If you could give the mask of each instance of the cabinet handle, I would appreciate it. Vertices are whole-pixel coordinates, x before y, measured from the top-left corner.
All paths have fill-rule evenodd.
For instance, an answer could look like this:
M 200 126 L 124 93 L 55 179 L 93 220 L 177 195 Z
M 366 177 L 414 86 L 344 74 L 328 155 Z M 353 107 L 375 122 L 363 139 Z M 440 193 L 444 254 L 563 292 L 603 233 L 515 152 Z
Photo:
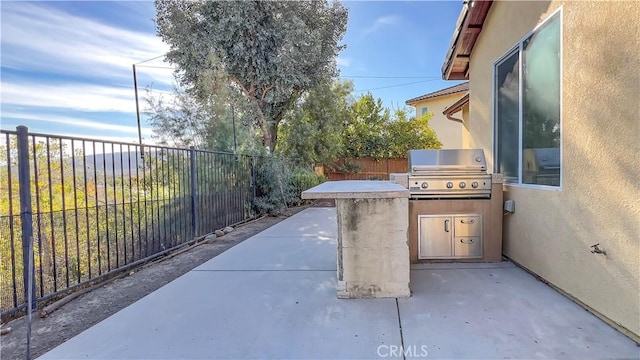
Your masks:
M 472 244 L 474 242 L 473 238 L 469 238 L 471 239 L 468 239 L 466 242 L 465 239 L 460 239 L 460 242 L 464 244 Z
M 467 221 L 467 220 L 462 219 L 461 222 L 461 223 L 466 224 L 471 224 L 475 223 L 475 220 L 473 219 Z
M 445 220 L 444 225 L 444 230 L 445 232 L 449 232 L 449 221 L 451 220 Z

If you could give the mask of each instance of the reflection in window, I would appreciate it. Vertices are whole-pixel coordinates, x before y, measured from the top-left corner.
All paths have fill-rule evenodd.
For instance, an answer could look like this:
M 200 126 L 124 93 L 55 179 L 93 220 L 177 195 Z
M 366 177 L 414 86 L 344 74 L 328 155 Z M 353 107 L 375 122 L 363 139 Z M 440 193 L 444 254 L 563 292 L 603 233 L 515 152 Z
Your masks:
M 555 186 L 560 186 L 561 170 L 561 111 L 560 107 L 561 91 L 560 13 L 556 13 L 539 28 L 518 44 L 515 50 L 495 64 L 495 110 L 496 140 L 495 157 L 496 171 L 504 174 L 506 180 L 513 183 Z
M 522 182 L 530 184 L 550 185 L 559 186 L 560 178 L 560 32 L 559 18 L 555 16 L 523 42 L 523 142 L 523 167 Z
M 518 177 L 518 152 L 519 120 L 519 68 L 518 53 L 517 51 L 510 55 L 501 63 L 497 65 L 496 78 L 496 90 L 495 97 L 496 101 L 497 131 L 497 156 L 498 172 L 503 174 L 507 181 L 517 181 Z

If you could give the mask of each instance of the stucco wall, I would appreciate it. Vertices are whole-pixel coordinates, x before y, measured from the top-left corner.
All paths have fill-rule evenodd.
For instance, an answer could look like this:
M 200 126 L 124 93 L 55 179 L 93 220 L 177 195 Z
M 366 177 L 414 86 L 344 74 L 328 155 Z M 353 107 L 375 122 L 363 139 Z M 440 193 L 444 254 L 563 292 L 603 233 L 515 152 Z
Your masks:
M 416 116 L 421 116 L 421 110 L 424 106 L 428 106 L 428 111 L 434 113 L 429 123 L 430 127 L 435 131 L 443 145 L 442 149 L 453 149 L 462 147 L 462 133 L 463 125 L 457 122 L 447 119 L 443 112 L 446 108 L 450 106 L 462 97 L 465 93 L 461 92 L 455 94 L 424 100 L 412 105 L 416 108 Z M 454 115 L 459 118 L 462 116 L 461 112 Z
M 636 340 L 640 334 L 640 85 L 639 71 L 640 6 L 635 2 L 523 1 L 494 2 L 471 57 L 470 82 L 469 147 L 484 147 L 491 169 L 493 165 L 492 73 L 493 63 L 556 9 L 562 6 L 563 55 L 562 98 L 563 186 L 561 191 L 534 189 L 516 186 L 506 186 L 505 198 L 516 200 L 516 212 L 504 218 L 504 251 L 506 255 L 606 317 L 635 334 Z M 590 246 L 597 243 L 607 252 L 606 256 L 590 253 Z

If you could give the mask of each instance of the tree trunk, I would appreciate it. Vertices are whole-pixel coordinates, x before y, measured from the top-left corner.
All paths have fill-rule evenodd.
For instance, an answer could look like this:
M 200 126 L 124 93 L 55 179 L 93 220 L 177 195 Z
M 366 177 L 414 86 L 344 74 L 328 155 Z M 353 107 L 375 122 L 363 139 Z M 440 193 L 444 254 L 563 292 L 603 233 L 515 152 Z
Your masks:
M 274 121 L 270 126 L 271 144 L 270 148 L 272 153 L 275 152 L 277 144 L 278 134 L 277 130 L 279 121 L 278 122 Z
M 273 153 L 274 149 L 273 144 L 274 146 L 273 138 L 271 132 L 271 127 L 263 121 L 261 125 L 262 130 L 263 132 L 262 141 L 263 145 L 267 150 L 268 153 Z

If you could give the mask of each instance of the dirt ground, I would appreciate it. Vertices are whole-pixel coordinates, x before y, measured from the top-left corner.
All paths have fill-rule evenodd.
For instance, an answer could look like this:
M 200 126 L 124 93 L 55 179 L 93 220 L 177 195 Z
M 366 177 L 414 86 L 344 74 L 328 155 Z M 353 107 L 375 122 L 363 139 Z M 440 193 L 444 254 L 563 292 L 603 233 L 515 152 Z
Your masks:
M 57 309 L 46 318 L 42 319 L 35 312 L 32 317 L 31 358 L 36 358 L 78 334 L 187 272 L 252 236 L 302 210 L 307 207 L 289 208 L 283 216 L 261 218 L 236 227 L 234 231 L 219 238 L 213 244 L 202 243 L 179 255 L 136 268 L 126 276 L 108 281 Z M 2 328 L 11 328 L 11 332 L 0 337 L 0 359 L 24 359 L 26 354 L 26 335 L 27 331 L 26 316 L 4 324 Z

